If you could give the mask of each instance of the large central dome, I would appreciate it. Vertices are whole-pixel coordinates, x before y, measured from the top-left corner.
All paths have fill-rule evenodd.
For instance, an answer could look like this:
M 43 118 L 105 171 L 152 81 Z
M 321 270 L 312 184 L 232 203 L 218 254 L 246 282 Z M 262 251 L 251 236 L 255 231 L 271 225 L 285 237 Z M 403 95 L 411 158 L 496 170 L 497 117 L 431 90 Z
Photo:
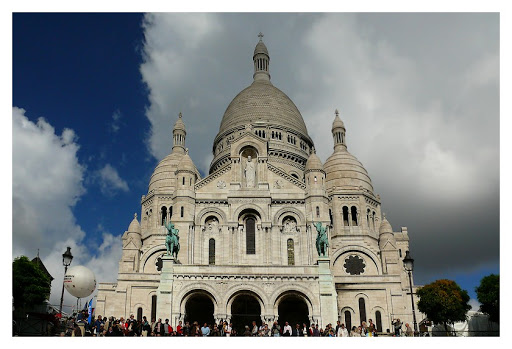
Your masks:
M 259 137 L 267 141 L 270 156 L 269 160 L 272 164 L 272 156 L 280 157 L 280 163 L 288 162 L 300 172 L 304 170 L 305 164 L 314 145 L 308 134 L 307 129 L 301 114 L 296 106 L 289 97 L 270 82 L 269 65 L 270 60 L 267 48 L 261 39 L 262 35 L 255 48 L 253 57 L 254 67 L 253 83 L 238 94 L 228 106 L 222 119 L 218 133 L 214 141 L 213 148 L 214 157 L 210 167 L 210 173 L 214 172 L 226 163 L 228 156 L 228 149 L 230 141 L 241 135 L 244 129 L 251 129 Z M 300 177 L 300 173 L 295 173 L 295 177 Z
M 280 125 L 286 128 L 292 129 L 305 136 L 308 136 L 307 128 L 299 111 L 289 97 L 280 90 L 272 85 L 270 81 L 255 81 L 248 87 L 242 91 L 234 98 L 225 111 L 219 130 L 219 135 L 230 129 L 245 125 L 250 123 L 261 122 L 268 124 Z

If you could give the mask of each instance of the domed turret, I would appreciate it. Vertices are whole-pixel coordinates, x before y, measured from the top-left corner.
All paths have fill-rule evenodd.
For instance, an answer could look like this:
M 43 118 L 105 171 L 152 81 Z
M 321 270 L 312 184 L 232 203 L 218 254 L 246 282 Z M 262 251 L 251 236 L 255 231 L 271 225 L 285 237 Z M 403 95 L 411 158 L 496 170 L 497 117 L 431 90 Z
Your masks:
M 359 190 L 361 187 L 373 194 L 373 187 L 369 176 L 366 170 L 356 157 L 348 152 L 345 142 L 345 128 L 343 123 L 339 117 L 337 109 L 336 112 L 336 117 L 333 123 L 332 129 L 334 141 L 334 152 L 326 161 L 324 165 L 324 169 L 326 173 L 326 182 L 328 190 L 336 187 L 337 190 Z
M 132 221 L 129 226 L 127 231 L 131 233 L 136 233 L 141 234 L 141 227 L 137 219 L 137 214 L 135 213 Z
M 197 175 L 199 174 L 197 169 L 193 162 L 188 153 L 188 147 L 185 152 L 185 155 L 183 155 L 180 162 L 178 166 L 177 172 L 187 171 Z
M 172 152 L 159 162 L 154 171 L 151 177 L 149 185 L 148 192 L 155 191 L 164 191 L 171 192 L 175 189 L 176 183 L 175 173 L 182 158 L 185 153 L 185 142 L 186 134 L 185 125 L 182 119 L 182 115 L 180 111 L 179 117 L 174 126 L 173 131 L 173 145 Z
M 182 119 L 182 114 L 180 111 L 179 116 L 179 117 L 175 124 L 173 128 L 173 146 L 172 151 L 184 154 L 185 150 L 185 144 L 186 132 L 185 125 Z
M 260 39 L 258 43 L 255 48 L 253 57 L 254 65 L 254 73 L 253 77 L 255 81 L 270 81 L 269 66 L 269 62 L 270 60 L 267 48 L 266 47 L 262 40 L 263 35 L 260 31 L 259 36 Z
M 130 224 L 127 231 L 123 236 L 123 240 L 127 241 L 124 245 L 125 248 L 127 243 L 128 244 L 130 240 L 132 241 L 135 247 L 135 248 L 139 249 L 142 247 L 141 232 L 141 228 L 139 223 L 137 219 L 137 215 L 135 212 L 134 217 L 134 218 Z
M 313 151 L 309 157 L 306 163 L 305 172 L 306 174 L 309 170 L 310 171 L 318 170 L 323 172 L 324 168 L 321 161 L 318 156 L 317 156 L 315 151 Z
M 388 241 L 389 242 L 390 242 L 392 246 L 392 250 L 396 248 L 396 241 L 395 236 L 394 236 L 392 227 L 386 218 L 383 214 L 383 219 L 379 229 L 379 246 L 381 250 L 385 248 Z

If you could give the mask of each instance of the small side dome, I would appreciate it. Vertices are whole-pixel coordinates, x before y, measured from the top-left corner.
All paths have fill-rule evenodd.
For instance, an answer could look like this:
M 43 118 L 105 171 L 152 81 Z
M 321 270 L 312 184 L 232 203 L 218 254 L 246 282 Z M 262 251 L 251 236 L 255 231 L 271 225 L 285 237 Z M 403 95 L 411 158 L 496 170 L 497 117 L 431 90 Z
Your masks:
M 356 157 L 351 154 L 344 148 L 334 152 L 325 162 L 324 167 L 326 174 L 326 186 L 328 190 L 335 187 L 341 190 L 357 190 L 361 187 L 373 194 L 373 188 L 371 180 L 366 170 Z
M 175 188 L 175 172 L 181 159 L 184 155 L 178 152 L 173 152 L 160 161 L 156 167 L 151 177 L 149 184 L 148 193 L 154 190 L 172 192 Z
M 197 169 L 192 160 L 188 154 L 188 149 L 187 149 L 185 154 L 182 158 L 178 165 L 178 171 L 189 171 L 195 173 L 197 173 Z
M 393 231 L 392 227 L 384 215 L 383 218 L 382 222 L 379 229 L 379 233 L 382 234 L 389 233 L 393 233 Z
M 135 213 L 132 221 L 129 226 L 127 231 L 130 233 L 141 233 L 141 227 L 137 219 L 137 214 Z
M 319 171 L 324 171 L 323 165 L 321 161 L 314 151 L 313 151 L 306 162 L 305 171 L 312 171 L 316 170 Z

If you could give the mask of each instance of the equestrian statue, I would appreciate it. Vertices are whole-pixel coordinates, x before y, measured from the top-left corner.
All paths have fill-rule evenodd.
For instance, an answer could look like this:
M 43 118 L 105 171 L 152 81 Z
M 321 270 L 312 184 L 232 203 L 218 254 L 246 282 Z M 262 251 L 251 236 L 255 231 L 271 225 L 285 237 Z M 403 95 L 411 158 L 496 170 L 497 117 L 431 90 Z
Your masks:
M 167 222 L 167 218 L 165 221 L 165 226 L 167 230 L 166 240 L 165 243 L 167 251 L 167 255 L 173 256 L 176 260 L 177 260 L 179 249 L 180 251 L 179 236 L 179 229 L 176 229 L 173 223 L 171 222 Z
M 328 242 L 328 238 L 326 232 L 326 227 L 322 227 L 322 223 L 320 222 L 314 223 L 313 221 L 313 224 L 318 232 L 316 240 L 316 244 L 317 252 L 319 257 L 326 256 L 327 256 L 328 252 L 329 243 Z

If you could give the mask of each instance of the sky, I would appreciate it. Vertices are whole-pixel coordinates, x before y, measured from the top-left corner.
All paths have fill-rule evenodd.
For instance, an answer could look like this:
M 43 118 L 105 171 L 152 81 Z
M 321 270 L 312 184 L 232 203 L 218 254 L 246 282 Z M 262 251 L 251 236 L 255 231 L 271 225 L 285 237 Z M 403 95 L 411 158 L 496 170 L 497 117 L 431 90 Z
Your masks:
M 345 125 L 348 149 L 366 168 L 394 231 L 408 227 L 411 255 L 415 260 L 414 282 L 420 286 L 442 278 L 453 279 L 468 292 L 476 305 L 474 289 L 484 275 L 500 272 L 500 18 L 498 13 L 186 13 L 125 14 L 15 13 L 12 19 L 12 257 L 39 255 L 53 276 L 51 303 L 59 304 L 63 276 L 62 253 L 71 245 L 74 265 L 84 265 L 94 270 L 98 282 L 115 282 L 121 251 L 121 237 L 136 213 L 140 215 L 140 198 L 147 193 L 149 179 L 156 164 L 172 150 L 172 127 L 181 111 L 186 125 L 189 154 L 203 177 L 208 174 L 212 145 L 225 110 L 236 94 L 252 83 L 252 54 L 260 32 L 269 51 L 271 82 L 290 97 L 301 112 L 320 159 L 324 162 L 333 152 L 331 125 L 337 108 Z M 65 312 L 76 300 L 66 293 Z

